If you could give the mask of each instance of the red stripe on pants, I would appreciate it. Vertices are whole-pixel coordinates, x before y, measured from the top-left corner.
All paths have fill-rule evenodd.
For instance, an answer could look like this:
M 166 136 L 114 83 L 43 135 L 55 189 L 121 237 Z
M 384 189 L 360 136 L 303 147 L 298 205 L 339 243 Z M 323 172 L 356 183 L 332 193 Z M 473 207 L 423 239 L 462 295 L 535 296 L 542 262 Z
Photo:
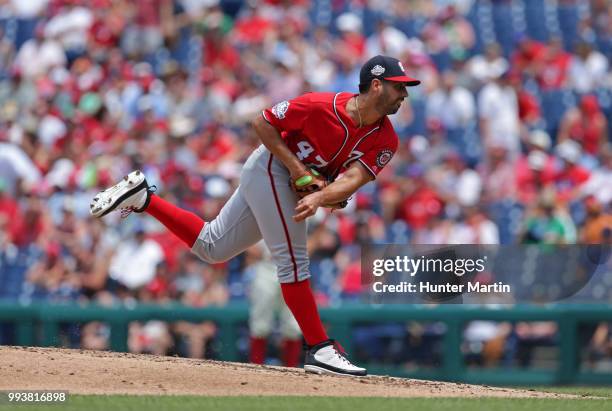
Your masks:
M 268 172 L 276 205 L 283 227 L 289 251 L 293 265 L 294 273 L 294 281 L 297 282 L 298 280 L 298 273 L 297 266 L 295 258 L 293 251 L 291 239 L 288 230 L 286 222 L 284 218 L 277 192 L 274 183 L 274 179 L 271 170 L 273 156 L 274 155 L 270 154 L 270 158 L 268 164 Z

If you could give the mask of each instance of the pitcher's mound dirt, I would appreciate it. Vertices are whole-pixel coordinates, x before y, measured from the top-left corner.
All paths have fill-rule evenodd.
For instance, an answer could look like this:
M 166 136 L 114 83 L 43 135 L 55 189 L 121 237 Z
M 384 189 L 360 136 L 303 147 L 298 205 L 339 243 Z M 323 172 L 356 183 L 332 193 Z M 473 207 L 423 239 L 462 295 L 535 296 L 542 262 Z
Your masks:
M 214 361 L 105 352 L 48 348 L 31 348 L 2 346 L 0 350 L 0 390 L 16 389 L 29 390 L 66 390 L 73 394 L 146 394 L 150 395 L 179 394 L 217 396 L 264 395 L 414 397 L 539 397 L 546 398 L 565 397 L 564 395 L 462 384 L 435 382 L 377 376 L 358 378 L 313 375 L 307 374 L 301 369 L 294 369 Z

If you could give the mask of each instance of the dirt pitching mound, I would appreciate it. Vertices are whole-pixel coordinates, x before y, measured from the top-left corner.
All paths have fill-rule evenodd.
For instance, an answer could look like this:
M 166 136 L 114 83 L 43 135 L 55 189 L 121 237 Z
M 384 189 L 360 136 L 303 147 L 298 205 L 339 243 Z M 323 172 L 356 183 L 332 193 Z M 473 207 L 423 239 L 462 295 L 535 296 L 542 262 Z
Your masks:
M 383 376 L 373 376 L 357 378 L 312 375 L 298 369 L 213 361 L 107 352 L 47 348 L 5 347 L 0 347 L 0 390 L 18 389 L 25 390 L 66 390 L 73 394 L 197 395 L 215 396 L 270 395 L 394 397 L 464 397 L 553 398 L 568 397 L 563 395 L 483 386 L 395 378 Z

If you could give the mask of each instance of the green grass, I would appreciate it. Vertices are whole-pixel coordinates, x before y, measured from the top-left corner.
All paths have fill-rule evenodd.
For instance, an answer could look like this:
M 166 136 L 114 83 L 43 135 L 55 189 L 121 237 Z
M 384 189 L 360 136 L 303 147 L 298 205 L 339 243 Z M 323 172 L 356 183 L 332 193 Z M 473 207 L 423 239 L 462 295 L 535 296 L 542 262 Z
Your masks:
M 75 395 L 70 397 L 67 403 L 62 405 L 33 406 L 27 405 L 0 405 L 0 411 L 11 410 L 21 411 L 32 410 L 48 410 L 52 411 L 67 410 L 142 410 L 149 411 L 166 410 L 187 411 L 194 410 L 234 411 L 238 410 L 293 411 L 322 411 L 326 410 L 343 411 L 367 410 L 372 411 L 383 410 L 456 411 L 492 410 L 499 411 L 598 411 L 611 409 L 612 403 L 604 399 L 526 399 L 462 398 L 411 398 L 407 399 L 385 398 L 289 397 L 209 397 L 187 396 L 129 396 L 125 395 L 105 396 L 89 396 Z M 610 394 L 609 388 L 606 394 Z
M 607 398 L 612 398 L 612 387 L 574 387 L 570 386 L 564 387 L 554 387 L 545 386 L 541 387 L 524 387 L 524 389 L 556 393 L 570 394 L 586 396 L 602 397 Z

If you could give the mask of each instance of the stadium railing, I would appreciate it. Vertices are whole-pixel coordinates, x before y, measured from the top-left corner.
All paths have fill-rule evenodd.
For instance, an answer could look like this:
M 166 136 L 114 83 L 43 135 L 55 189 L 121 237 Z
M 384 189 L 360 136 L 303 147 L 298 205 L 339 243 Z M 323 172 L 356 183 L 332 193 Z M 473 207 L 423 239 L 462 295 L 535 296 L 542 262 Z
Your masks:
M 445 324 L 446 330 L 442 337 L 442 367 L 430 370 L 407 371 L 398 367 L 378 367 L 373 364 L 369 368 L 370 373 L 425 379 L 507 385 L 566 384 L 612 384 L 612 374 L 580 370 L 579 325 L 612 321 L 612 307 L 604 304 L 570 305 L 525 305 L 488 307 L 469 305 L 388 305 L 372 306 L 354 304 L 333 308 L 321 308 L 322 319 L 330 328 L 334 337 L 341 341 L 348 352 L 353 350 L 351 338 L 352 329 L 355 325 L 406 322 L 440 322 Z M 60 324 L 99 321 L 109 324 L 111 331 L 110 346 L 113 351 L 127 352 L 128 325 L 133 321 L 159 320 L 173 322 L 182 320 L 196 322 L 208 320 L 215 322 L 219 328 L 219 360 L 238 361 L 239 355 L 237 346 L 238 328 L 246 323 L 248 316 L 247 304 L 232 304 L 222 307 L 193 308 L 176 304 L 158 305 L 113 306 L 109 307 L 73 304 L 40 304 L 20 305 L 14 302 L 0 302 L 0 323 L 12 323 L 15 327 L 15 343 L 24 346 L 55 346 L 59 344 Z M 461 348 L 463 339 L 464 325 L 475 320 L 502 322 L 547 321 L 555 322 L 558 326 L 559 356 L 557 368 L 552 370 L 542 370 L 507 368 L 485 368 L 475 369 L 466 366 Z

